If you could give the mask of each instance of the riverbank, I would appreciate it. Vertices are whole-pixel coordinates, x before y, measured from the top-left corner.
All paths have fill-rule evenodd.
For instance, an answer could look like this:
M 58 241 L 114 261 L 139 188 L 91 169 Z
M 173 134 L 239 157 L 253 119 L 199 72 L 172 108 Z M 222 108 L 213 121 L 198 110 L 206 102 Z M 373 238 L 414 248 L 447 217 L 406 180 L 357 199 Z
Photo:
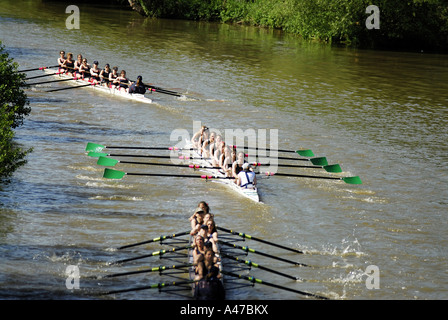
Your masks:
M 401 49 L 415 51 L 429 51 L 446 52 L 448 48 L 448 7 L 444 5 L 442 0 L 428 1 L 401 1 L 381 0 L 374 2 L 379 10 L 379 29 L 366 27 L 366 21 L 373 13 L 366 13 L 366 8 L 373 3 L 366 1 L 339 1 L 323 0 L 319 1 L 299 0 L 208 0 L 130 0 L 131 7 L 144 16 L 159 18 L 181 19 L 235 23 L 270 28 L 280 29 L 286 32 L 299 35 L 305 39 L 313 39 L 321 41 L 374 49 Z

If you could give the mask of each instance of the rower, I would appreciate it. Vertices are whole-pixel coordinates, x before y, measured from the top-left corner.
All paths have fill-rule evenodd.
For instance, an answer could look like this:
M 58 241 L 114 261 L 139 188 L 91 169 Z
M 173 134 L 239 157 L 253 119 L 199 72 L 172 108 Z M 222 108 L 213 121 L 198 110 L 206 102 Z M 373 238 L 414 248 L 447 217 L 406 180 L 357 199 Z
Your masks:
M 62 67 L 65 71 L 66 74 L 70 76 L 73 76 L 74 72 L 74 65 L 73 54 L 69 52 L 68 54 L 67 52 L 67 59 L 63 62 Z
M 194 235 L 198 233 L 202 224 L 204 223 L 204 218 L 205 212 L 202 208 L 198 207 L 190 219 L 189 218 L 191 225 L 191 235 Z
M 227 178 L 232 176 L 232 165 L 235 159 L 234 158 L 234 153 L 229 147 L 225 147 L 224 151 L 221 155 L 219 161 L 219 165 L 224 172 Z
M 250 170 L 252 166 L 248 163 L 244 163 L 242 167 L 243 169 L 238 175 L 237 181 L 237 185 L 241 187 L 241 188 L 254 189 L 256 188 L 256 176 L 254 171 Z
M 212 158 L 212 162 L 214 165 L 215 166 L 222 166 L 223 159 L 222 158 L 223 155 L 224 155 L 226 147 L 226 143 L 223 141 L 221 141 L 218 147 L 215 151 Z M 222 159 L 222 161 L 220 160 Z
M 60 71 L 62 71 L 62 68 L 61 68 L 66 59 L 65 55 L 65 51 L 60 51 L 60 57 L 57 59 Z
M 207 139 L 208 131 L 209 130 L 206 126 L 202 126 L 200 130 L 194 134 L 192 138 L 191 137 L 191 142 L 194 148 L 197 148 L 199 153 L 203 153 L 201 152 L 203 151 L 198 149 L 202 146 L 202 143 Z
M 129 93 L 133 93 L 144 94 L 146 91 L 145 85 L 143 84 L 141 75 L 139 75 L 136 82 L 132 83 L 130 87 L 129 88 Z
M 102 69 L 99 75 L 101 79 L 101 83 L 107 87 L 109 87 L 111 70 L 109 64 L 106 64 L 104 68 L 105 69 Z
M 233 162 L 232 167 L 232 175 L 236 180 L 237 178 L 239 173 L 243 170 L 243 166 L 245 162 L 245 156 L 244 152 L 238 152 L 236 161 Z
M 97 84 L 101 79 L 99 75 L 101 71 L 98 67 L 98 61 L 94 61 L 93 65 L 94 66 L 90 68 L 90 79 L 92 83 Z
M 217 135 L 214 142 L 210 144 L 210 148 L 209 153 L 210 151 L 210 156 L 212 159 L 212 163 L 215 156 L 215 152 L 220 148 L 223 141 L 222 137 L 221 135 Z
M 214 131 L 210 132 L 209 138 L 203 142 L 202 146 L 202 150 L 201 153 L 203 158 L 210 158 L 210 146 L 215 142 L 216 134 Z
M 120 75 L 114 80 L 114 84 L 118 85 L 118 88 L 121 90 L 122 87 L 127 93 L 128 91 L 128 89 L 129 81 L 126 76 L 126 72 L 125 70 L 121 70 Z
M 86 58 L 83 58 L 81 66 L 79 68 L 79 73 L 78 78 L 83 78 L 81 79 L 89 78 L 90 76 L 90 70 L 91 66 L 88 63 Z
M 221 277 L 217 263 L 217 258 L 216 260 L 215 254 L 213 250 L 207 249 L 203 254 L 204 258 L 200 261 L 199 261 L 197 270 L 198 270 L 197 276 L 195 280 L 207 279 L 207 280 L 211 281 L 217 279 Z
M 83 59 L 82 54 L 78 54 L 77 57 L 77 59 L 74 64 L 74 76 L 76 77 L 81 76 L 79 70 L 80 66 L 82 65 L 82 61 Z
M 118 68 L 119 67 L 115 66 L 112 68 L 112 72 L 109 74 L 109 78 L 110 88 L 116 88 L 115 83 L 115 81 L 118 77 Z
M 219 266 L 213 250 L 209 249 L 205 251 L 203 261 L 198 264 L 196 276 L 194 280 L 200 280 L 195 286 L 194 297 L 197 300 L 225 300 L 225 291 L 221 281 L 222 276 L 220 272 Z
M 199 235 L 196 235 L 194 239 L 193 252 L 193 264 L 197 266 L 204 258 L 205 249 L 204 240 L 203 236 Z

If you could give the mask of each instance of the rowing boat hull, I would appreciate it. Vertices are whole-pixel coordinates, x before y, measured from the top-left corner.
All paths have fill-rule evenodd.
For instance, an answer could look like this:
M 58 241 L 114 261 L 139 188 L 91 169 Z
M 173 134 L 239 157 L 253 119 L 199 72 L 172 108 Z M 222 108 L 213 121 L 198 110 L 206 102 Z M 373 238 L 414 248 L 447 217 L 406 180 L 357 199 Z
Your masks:
M 88 88 L 92 90 L 116 97 L 120 97 L 121 98 L 140 102 L 149 104 L 153 103 L 152 99 L 148 98 L 143 94 L 132 93 L 132 95 L 124 90 L 118 90 L 120 89 L 106 87 L 102 85 L 93 85 L 91 86 L 87 86 L 83 88 Z M 89 84 L 87 80 L 77 79 L 79 80 L 66 81 L 65 83 L 72 85 L 80 85 Z M 59 71 L 58 69 L 50 68 L 43 71 L 48 74 L 53 74 Z M 67 79 L 73 78 L 64 74 L 55 75 L 54 76 L 61 79 Z
M 249 189 L 251 188 L 242 188 L 235 183 L 233 179 L 218 179 L 212 181 L 215 182 L 224 184 L 231 189 L 241 195 L 255 202 L 260 202 L 260 200 L 257 188 Z M 202 159 L 200 154 L 195 151 L 196 150 L 191 150 L 192 156 L 192 162 L 195 164 L 206 167 L 211 167 L 213 166 L 211 162 L 205 159 Z M 226 177 L 225 174 L 218 169 L 209 169 L 201 168 L 200 170 L 210 174 L 217 177 L 224 178 Z M 192 148 L 191 143 L 187 142 L 186 149 Z

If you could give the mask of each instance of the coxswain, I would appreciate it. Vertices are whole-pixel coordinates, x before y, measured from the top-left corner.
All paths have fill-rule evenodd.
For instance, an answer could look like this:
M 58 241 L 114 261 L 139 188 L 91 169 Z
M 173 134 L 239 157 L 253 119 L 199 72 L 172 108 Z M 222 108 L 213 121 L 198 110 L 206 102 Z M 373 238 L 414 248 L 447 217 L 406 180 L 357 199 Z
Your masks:
M 112 72 L 109 75 L 109 80 L 110 88 L 115 88 L 115 81 L 118 77 L 118 68 L 119 67 L 115 66 L 112 68 Z
M 108 64 L 106 64 L 104 68 L 105 69 L 102 69 L 99 75 L 100 76 L 101 82 L 104 86 L 109 87 L 110 77 L 111 72 L 110 65 Z
M 57 59 L 60 70 L 61 72 L 62 70 L 62 68 L 61 68 L 66 59 L 65 55 L 65 51 L 60 51 L 60 57 Z
M 237 179 L 237 185 L 243 188 L 251 189 L 255 189 L 256 187 L 256 177 L 255 172 L 251 170 L 251 165 L 248 163 L 244 163 L 242 168 L 244 169 L 238 174 Z
M 131 93 L 144 94 L 146 91 L 145 85 L 143 84 L 141 75 L 139 75 L 136 82 L 132 83 L 130 87 L 129 88 L 129 93 Z
M 63 62 L 62 67 L 65 71 L 66 74 L 70 76 L 73 76 L 74 72 L 74 65 L 73 54 L 69 52 L 68 54 L 67 52 L 67 59 Z
M 129 89 L 129 87 L 128 89 L 129 83 L 129 81 L 126 76 L 126 72 L 125 70 L 121 70 L 120 75 L 115 79 L 114 84 L 117 85 L 120 90 L 123 88 L 127 93 Z
M 77 57 L 77 59 L 74 64 L 74 76 L 76 77 L 81 76 L 79 72 L 79 69 L 82 64 L 82 60 L 83 60 L 82 54 L 78 54 Z
M 83 58 L 81 66 L 79 68 L 79 73 L 78 78 L 81 77 L 82 79 L 89 78 L 90 76 L 90 70 L 91 66 L 88 63 L 86 58 Z
M 99 83 L 101 79 L 99 75 L 101 71 L 98 67 L 98 61 L 94 61 L 93 65 L 90 69 L 90 79 L 92 83 L 97 84 Z

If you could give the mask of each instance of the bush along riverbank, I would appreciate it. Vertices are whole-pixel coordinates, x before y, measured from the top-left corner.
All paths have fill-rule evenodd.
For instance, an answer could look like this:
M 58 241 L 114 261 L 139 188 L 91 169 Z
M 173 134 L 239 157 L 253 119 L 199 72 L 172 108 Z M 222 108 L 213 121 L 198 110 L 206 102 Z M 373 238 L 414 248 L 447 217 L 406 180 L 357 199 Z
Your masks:
M 302 36 L 305 39 L 314 39 L 334 43 L 340 43 L 369 48 L 387 48 L 448 52 L 448 6 L 445 0 L 410 0 L 406 1 L 386 0 L 341 0 L 337 1 L 331 0 L 128 0 L 132 8 L 147 17 L 214 21 L 229 23 L 237 23 L 279 29 Z M 366 9 L 373 4 L 378 10 L 376 11 Z
M 27 106 L 29 102 L 23 89 L 25 86 L 25 73 L 17 73 L 17 66 L 5 51 L 0 40 L 0 187 L 2 182 L 7 182 L 15 170 L 26 163 L 25 157 L 32 150 L 22 150 L 14 141 L 14 129 L 22 125 L 25 116 L 29 114 L 32 109 Z

